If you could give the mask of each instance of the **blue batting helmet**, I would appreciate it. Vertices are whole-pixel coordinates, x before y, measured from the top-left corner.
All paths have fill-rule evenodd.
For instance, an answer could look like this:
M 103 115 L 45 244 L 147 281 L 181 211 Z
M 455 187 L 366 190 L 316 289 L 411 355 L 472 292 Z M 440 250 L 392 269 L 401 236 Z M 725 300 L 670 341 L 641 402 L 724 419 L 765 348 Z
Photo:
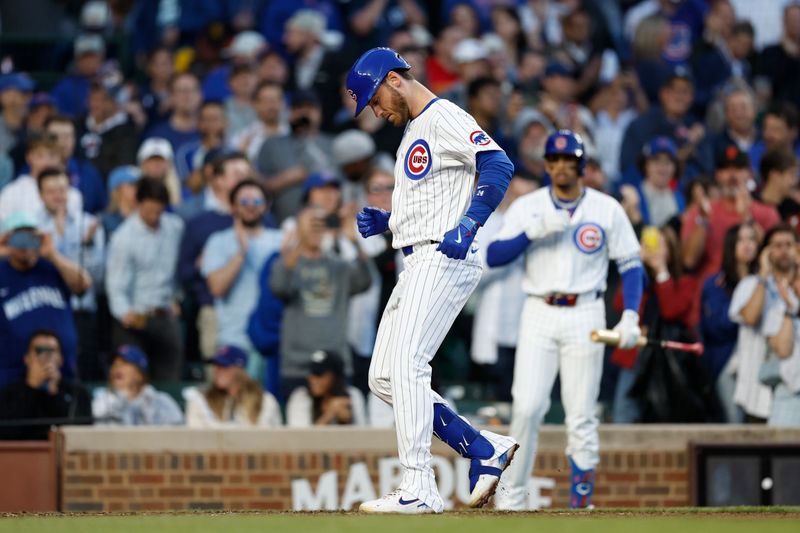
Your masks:
M 576 157 L 578 160 L 578 170 L 580 175 L 583 175 L 587 162 L 584 144 L 580 135 L 567 129 L 563 129 L 555 132 L 548 137 L 545 146 L 545 156 L 559 154 L 563 154 Z
M 395 51 L 389 48 L 378 47 L 369 50 L 360 56 L 348 73 L 346 83 L 348 95 L 356 102 L 355 117 L 359 114 L 367 105 L 388 73 L 393 70 L 407 70 L 412 67 Z

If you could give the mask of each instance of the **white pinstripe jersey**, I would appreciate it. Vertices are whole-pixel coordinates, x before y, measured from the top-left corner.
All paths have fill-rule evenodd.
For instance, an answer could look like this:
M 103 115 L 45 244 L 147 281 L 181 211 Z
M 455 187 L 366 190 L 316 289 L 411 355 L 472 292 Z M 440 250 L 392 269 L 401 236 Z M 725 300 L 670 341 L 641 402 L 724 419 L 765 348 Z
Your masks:
M 407 124 L 397 155 L 394 173 L 395 177 L 395 187 L 392 198 L 392 210 L 389 226 L 393 234 L 393 247 L 397 249 L 427 241 L 441 241 L 445 232 L 456 227 L 469 206 L 474 189 L 476 172 L 476 156 L 477 152 L 502 150 L 489 135 L 482 130 L 471 116 L 452 102 L 436 98 L 414 119 Z
M 562 233 L 531 242 L 526 251 L 526 271 L 522 286 L 527 295 L 544 296 L 554 292 L 574 294 L 605 290 L 609 260 L 615 260 L 639 257 L 639 243 L 632 227 L 621 205 L 612 197 L 587 187 L 584 194 L 571 217 L 569 227 Z M 529 220 L 556 209 L 550 187 L 545 187 L 516 199 L 506 212 L 503 226 L 495 239 L 504 240 L 516 237 L 523 232 Z

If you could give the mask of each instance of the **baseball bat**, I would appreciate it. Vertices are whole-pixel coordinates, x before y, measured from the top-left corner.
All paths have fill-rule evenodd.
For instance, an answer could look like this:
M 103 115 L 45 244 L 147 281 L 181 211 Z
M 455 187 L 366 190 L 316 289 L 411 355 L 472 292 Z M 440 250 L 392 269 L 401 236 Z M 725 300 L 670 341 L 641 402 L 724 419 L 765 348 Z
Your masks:
M 690 353 L 700 356 L 704 353 L 704 348 L 703 344 L 699 342 L 691 343 L 649 338 L 643 335 L 637 340 L 637 345 L 642 347 L 649 345 L 653 345 L 668 349 Z M 612 330 L 595 330 L 591 332 L 591 341 L 598 342 L 610 345 L 617 346 L 620 340 L 620 334 Z

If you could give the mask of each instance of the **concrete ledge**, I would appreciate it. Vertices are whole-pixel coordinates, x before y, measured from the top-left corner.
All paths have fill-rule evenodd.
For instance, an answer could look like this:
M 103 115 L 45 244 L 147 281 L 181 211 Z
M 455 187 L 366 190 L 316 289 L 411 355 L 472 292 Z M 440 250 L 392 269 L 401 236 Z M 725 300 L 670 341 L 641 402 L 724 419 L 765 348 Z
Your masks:
M 395 431 L 384 429 L 330 427 L 303 430 L 283 428 L 274 430 L 236 429 L 199 430 L 180 427 L 162 428 L 91 427 L 76 426 L 63 428 L 65 452 L 121 451 L 170 452 L 219 451 L 224 452 L 247 451 L 339 452 L 354 451 L 384 451 L 396 448 Z M 756 425 L 603 425 L 600 430 L 601 451 L 626 450 L 685 450 L 689 442 L 720 443 L 732 444 L 741 443 L 800 444 L 800 429 L 777 429 Z M 563 450 L 567 444 L 564 426 L 544 426 L 540 435 L 539 450 Z M 446 454 L 450 449 L 435 441 L 434 453 Z M 492 428 L 496 432 L 505 433 L 507 428 Z

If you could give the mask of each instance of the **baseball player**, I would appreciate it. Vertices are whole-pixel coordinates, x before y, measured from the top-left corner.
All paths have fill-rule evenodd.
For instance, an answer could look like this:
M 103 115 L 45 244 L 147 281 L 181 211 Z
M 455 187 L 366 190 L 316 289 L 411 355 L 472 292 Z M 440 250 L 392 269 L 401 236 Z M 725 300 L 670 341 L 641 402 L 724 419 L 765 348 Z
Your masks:
M 590 332 L 606 327 L 603 297 L 609 260 L 614 260 L 621 274 L 625 310 L 615 330 L 620 333 L 620 346 L 627 349 L 634 346 L 640 334 L 638 312 L 642 291 L 643 271 L 639 256 L 639 244 L 632 227 L 619 203 L 605 194 L 583 186 L 581 180 L 586 164 L 585 150 L 580 136 L 568 130 L 560 130 L 551 135 L 545 144 L 545 167 L 552 185 L 520 197 L 507 211 L 498 238 L 487 248 L 487 261 L 490 266 L 504 265 L 524 253 L 526 270 L 522 288 L 528 295 L 523 310 L 515 361 L 511 433 L 525 452 L 503 476 L 502 486 L 495 499 L 497 508 L 515 510 L 526 509 L 526 488 L 536 451 L 539 427 L 550 406 L 550 396 L 556 373 L 560 373 L 568 436 L 567 454 L 571 468 L 571 506 L 578 508 L 591 506 L 595 466 L 598 462 L 598 421 L 595 412 L 602 371 L 604 346 L 590 341 Z
M 398 489 L 379 499 L 362 503 L 360 510 L 371 513 L 434 513 L 443 511 L 443 502 L 435 483 L 430 450 L 432 433 L 470 460 L 470 506 L 481 507 L 493 495 L 502 471 L 508 466 L 518 445 L 514 439 L 475 429 L 458 415 L 431 388 L 431 368 L 429 364 L 456 317 L 481 278 L 482 270 L 473 241 L 477 230 L 500 203 L 513 173 L 513 166 L 504 152 L 477 124 L 472 117 L 452 103 L 439 98 L 412 77 L 409 64 L 392 49 L 376 47 L 364 53 L 347 73 L 347 92 L 355 101 L 355 115 L 369 106 L 377 116 L 406 129 L 397 153 L 391 212 L 367 206 L 357 216 L 358 227 L 364 238 L 390 230 L 393 236 L 392 246 L 404 254 L 404 268 L 382 315 L 369 372 L 369 385 L 373 393 L 393 407 L 400 461 L 404 472 Z

